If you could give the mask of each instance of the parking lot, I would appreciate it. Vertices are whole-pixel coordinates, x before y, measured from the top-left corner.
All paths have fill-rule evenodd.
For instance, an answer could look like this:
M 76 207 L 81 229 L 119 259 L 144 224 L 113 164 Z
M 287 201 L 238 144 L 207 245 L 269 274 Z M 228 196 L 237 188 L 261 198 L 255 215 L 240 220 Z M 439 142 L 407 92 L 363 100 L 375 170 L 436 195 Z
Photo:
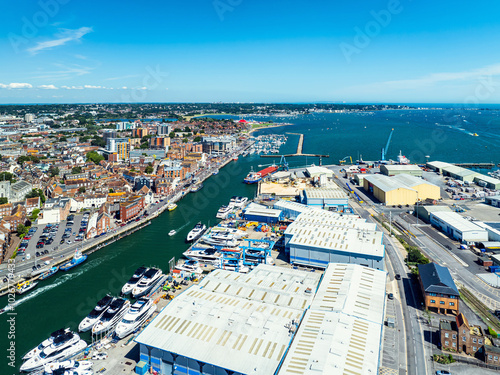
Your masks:
M 68 241 L 74 243 L 81 227 L 81 222 L 84 214 L 74 214 L 74 224 L 71 226 L 67 226 L 67 220 L 60 222 L 56 232 L 53 231 L 55 224 L 50 225 L 52 232 L 52 235 L 50 231 L 46 234 L 53 237 L 51 243 L 37 246 L 44 233 L 45 224 L 35 225 L 31 227 L 37 229 L 28 241 L 28 245 L 24 253 L 19 252 L 16 258 L 16 262 L 18 265 L 27 263 L 42 264 L 43 262 L 52 260 L 54 252 L 65 248 L 69 246 Z M 71 228 L 70 236 L 65 239 L 63 244 L 60 243 L 67 228 Z M 37 251 L 39 253 L 46 253 L 39 256 L 36 256 Z

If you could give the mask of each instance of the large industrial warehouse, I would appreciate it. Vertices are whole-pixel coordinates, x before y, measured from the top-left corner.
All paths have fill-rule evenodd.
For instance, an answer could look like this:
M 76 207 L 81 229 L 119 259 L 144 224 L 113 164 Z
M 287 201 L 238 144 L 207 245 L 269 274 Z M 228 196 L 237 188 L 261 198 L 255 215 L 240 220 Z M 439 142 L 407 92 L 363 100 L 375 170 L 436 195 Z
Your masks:
M 282 374 L 296 374 L 296 364 L 299 359 L 302 373 L 335 373 L 336 367 L 344 373 L 376 374 L 378 370 L 385 301 L 385 272 L 348 264 L 330 264 L 322 277 L 321 273 L 295 270 L 261 264 L 247 275 L 223 270 L 211 272 L 199 285 L 194 285 L 172 300 L 136 339 L 140 346 L 140 359 L 151 366 L 152 370 L 165 374 L 234 375 L 251 374 L 267 375 Z M 324 329 L 311 331 L 312 326 Z M 304 348 L 304 340 L 309 341 Z
M 478 225 L 473 222 L 468 220 L 454 212 L 440 211 L 442 212 L 430 212 L 430 220 L 431 224 L 437 227 L 452 238 L 465 243 L 470 243 L 488 241 L 488 234 L 487 230 Z
M 376 230 L 376 225 L 352 215 L 342 215 L 324 211 L 320 214 L 315 212 L 305 212 L 299 215 L 295 221 L 289 225 L 284 234 L 285 238 L 285 249 L 289 254 L 291 263 L 322 268 L 326 268 L 329 263 L 346 263 L 357 264 L 384 271 L 384 264 L 385 248 L 382 241 L 383 233 Z
M 385 175 L 389 176 L 393 176 L 401 174 L 405 174 L 412 175 L 418 177 L 422 177 L 423 173 L 422 169 L 417 165 L 413 165 L 409 164 L 410 165 L 390 164 L 382 164 L 380 167 L 380 172 Z
M 301 203 L 309 206 L 336 211 L 343 212 L 348 209 L 348 197 L 344 190 L 335 185 L 334 187 L 308 188 L 304 189 L 301 195 Z
M 436 200 L 441 198 L 439 187 L 415 176 L 404 174 L 400 174 L 392 177 L 376 174 L 378 175 L 369 175 L 365 176 L 363 183 L 366 191 L 371 193 L 381 202 L 387 205 L 413 205 L 419 200 L 431 199 Z

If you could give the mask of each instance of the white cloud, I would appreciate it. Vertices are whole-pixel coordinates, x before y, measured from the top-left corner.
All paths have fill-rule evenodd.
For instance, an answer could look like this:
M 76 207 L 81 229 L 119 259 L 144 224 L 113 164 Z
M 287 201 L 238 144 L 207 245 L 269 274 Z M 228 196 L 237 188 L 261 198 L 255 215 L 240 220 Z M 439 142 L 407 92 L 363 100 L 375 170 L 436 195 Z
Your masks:
M 127 88 L 128 87 L 124 86 L 120 89 L 127 90 Z
M 27 83 L 11 83 L 7 84 L 0 84 L 0 88 L 13 89 L 29 89 L 33 87 L 31 84 Z
M 48 89 L 55 90 L 59 88 L 51 84 L 49 85 L 41 85 L 37 87 L 40 89 Z
M 127 75 L 115 77 L 106 78 L 105 80 L 118 80 L 132 78 L 136 78 L 141 76 L 138 74 L 133 74 L 131 75 Z
M 370 84 L 366 86 L 385 87 L 391 89 L 406 89 L 427 87 L 432 86 L 438 83 L 464 81 L 475 81 L 487 77 L 497 76 L 500 75 L 500 64 L 496 64 L 477 69 L 460 72 L 444 72 L 434 73 L 414 79 L 388 81 Z
M 84 88 L 89 89 L 102 89 L 106 87 L 98 86 L 88 85 L 84 85 Z
M 78 41 L 84 36 L 89 33 L 93 31 L 91 27 L 82 27 L 78 29 L 64 29 L 59 33 L 55 35 L 55 39 L 39 42 L 33 47 L 28 49 L 29 53 L 36 54 L 41 51 L 61 46 L 73 41 Z

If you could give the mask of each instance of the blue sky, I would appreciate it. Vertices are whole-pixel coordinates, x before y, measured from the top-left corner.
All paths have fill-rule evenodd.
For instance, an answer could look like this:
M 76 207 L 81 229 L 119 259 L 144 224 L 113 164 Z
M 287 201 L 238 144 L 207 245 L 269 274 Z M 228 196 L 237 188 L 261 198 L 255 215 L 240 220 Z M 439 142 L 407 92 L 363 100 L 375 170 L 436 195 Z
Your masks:
M 496 1 L 467 2 L 463 1 L 415 1 L 403 0 L 342 2 L 338 1 L 186 0 L 128 1 L 22 0 L 18 2 L 3 2 L 0 17 L 0 45 L 2 65 L 0 72 L 0 103 L 135 102 L 217 102 L 304 102 L 320 101 L 343 102 L 500 103 L 500 21 L 500 4 Z

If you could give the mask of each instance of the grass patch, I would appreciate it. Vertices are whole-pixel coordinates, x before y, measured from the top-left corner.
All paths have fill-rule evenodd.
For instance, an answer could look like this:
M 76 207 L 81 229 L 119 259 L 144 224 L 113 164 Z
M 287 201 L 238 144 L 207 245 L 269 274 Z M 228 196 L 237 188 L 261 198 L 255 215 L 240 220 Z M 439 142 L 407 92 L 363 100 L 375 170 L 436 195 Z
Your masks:
M 450 364 L 456 362 L 451 354 L 446 355 L 446 354 L 439 355 L 435 354 L 433 356 L 433 360 L 438 363 L 443 364 Z

